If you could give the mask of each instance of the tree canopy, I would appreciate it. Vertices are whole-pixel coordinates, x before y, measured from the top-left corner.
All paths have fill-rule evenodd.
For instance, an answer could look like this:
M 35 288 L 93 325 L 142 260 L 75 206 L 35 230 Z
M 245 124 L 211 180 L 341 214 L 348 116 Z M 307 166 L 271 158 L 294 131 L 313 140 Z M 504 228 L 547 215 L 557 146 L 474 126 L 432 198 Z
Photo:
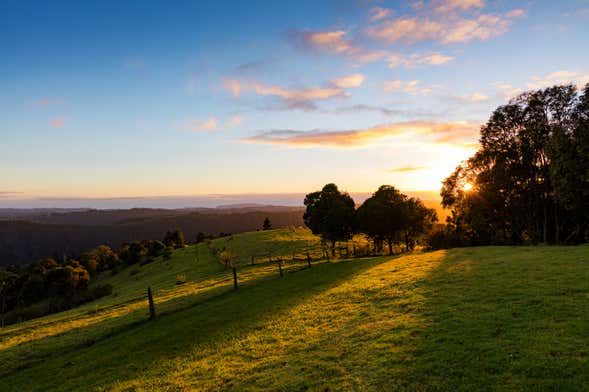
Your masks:
M 304 203 L 306 210 L 303 217 L 305 223 L 311 230 L 315 234 L 320 235 L 324 241 L 331 243 L 332 253 L 335 254 L 335 246 L 337 241 L 345 241 L 350 239 L 354 233 L 355 211 L 355 203 L 348 193 L 342 193 L 335 184 L 331 183 L 324 186 L 322 190 L 308 194 L 305 198 Z
M 452 209 L 448 223 L 454 234 L 468 244 L 539 242 L 550 243 L 575 243 L 586 241 L 589 235 L 589 120 L 589 84 L 580 93 L 574 85 L 564 85 L 524 93 L 494 111 L 487 123 L 481 127 L 480 148 L 473 157 L 459 165 L 451 175 L 444 180 L 441 192 L 443 206 Z

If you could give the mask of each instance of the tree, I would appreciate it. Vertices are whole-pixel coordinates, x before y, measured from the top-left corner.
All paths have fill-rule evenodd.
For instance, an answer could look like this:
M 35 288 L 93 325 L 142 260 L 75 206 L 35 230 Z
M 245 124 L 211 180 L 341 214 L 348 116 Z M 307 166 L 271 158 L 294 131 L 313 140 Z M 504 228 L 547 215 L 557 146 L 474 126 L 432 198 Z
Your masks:
M 264 231 L 269 230 L 272 228 L 272 225 L 269 218 L 267 216 L 264 220 L 262 228 Z
M 177 229 L 178 230 L 171 231 L 167 231 L 167 232 L 164 238 L 163 242 L 167 247 L 180 248 L 184 247 L 185 245 L 185 238 L 183 233 L 181 230 Z
M 417 237 L 430 231 L 435 223 L 437 222 L 437 216 L 436 211 L 425 206 L 419 198 L 408 198 L 403 202 L 402 227 L 403 235 L 406 249 L 410 251 L 414 249 Z
M 376 250 L 381 252 L 382 248 L 382 243 L 386 241 L 389 249 L 389 253 L 393 254 L 393 242 L 399 235 L 403 227 L 404 219 L 403 215 L 404 211 L 403 205 L 407 197 L 392 186 L 387 185 L 383 185 L 369 198 L 361 205 L 357 212 L 358 229 L 374 241 Z
M 399 239 L 403 239 L 407 250 L 413 250 L 418 236 L 427 232 L 437 220 L 435 210 L 425 207 L 419 199 L 408 197 L 390 185 L 382 185 L 373 195 L 364 202 L 357 212 L 358 229 L 369 236 L 375 243 L 378 251 L 382 249 L 382 243 L 387 242 L 389 253 L 393 254 L 393 243 Z
M 344 241 L 349 240 L 352 236 L 354 231 L 355 209 L 355 204 L 352 198 L 346 193 L 341 193 L 335 184 L 326 184 L 321 191 L 314 192 L 306 195 L 304 202 L 306 209 L 303 217 L 306 226 L 310 228 L 313 233 L 321 236 L 322 240 L 331 243 L 332 253 L 335 257 L 335 246 L 337 241 Z
M 445 180 L 441 193 L 444 206 L 452 209 L 449 225 L 467 244 L 518 243 L 525 241 L 551 243 L 574 243 L 583 241 L 588 230 L 589 214 L 586 207 L 589 202 L 589 84 L 580 94 L 575 86 L 565 85 L 524 93 L 494 111 L 487 123 L 481 129 L 480 148 L 473 157 L 459 165 L 453 174 Z M 467 182 L 475 185 L 473 191 L 465 192 L 463 186 Z

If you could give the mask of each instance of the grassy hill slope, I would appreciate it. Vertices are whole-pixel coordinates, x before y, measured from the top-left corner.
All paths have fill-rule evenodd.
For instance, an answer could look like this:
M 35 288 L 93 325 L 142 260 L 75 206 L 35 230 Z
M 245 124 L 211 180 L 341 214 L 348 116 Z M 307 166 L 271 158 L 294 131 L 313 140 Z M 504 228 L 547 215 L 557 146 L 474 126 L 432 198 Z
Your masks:
M 171 261 L 158 260 L 131 274 L 132 267 L 117 275 L 101 278 L 116 285 L 114 296 L 62 313 L 0 330 L 0 390 L 155 390 L 253 390 L 257 389 L 312 390 L 454 389 L 469 390 L 496 385 L 504 389 L 580 389 L 589 384 L 589 370 L 587 338 L 589 331 L 589 247 L 493 247 L 460 249 L 394 257 L 368 258 L 317 264 L 306 270 L 303 263 L 287 263 L 283 279 L 272 262 L 239 269 L 240 288 L 233 292 L 231 277 L 210 254 L 206 243 L 177 251 Z M 316 246 L 316 239 L 308 234 L 278 230 L 254 233 L 217 240 L 215 246 L 226 246 L 243 255 L 263 253 L 265 239 L 274 253 L 292 254 L 292 242 L 307 238 L 306 247 Z M 148 285 L 154 286 L 158 319 L 148 323 L 144 289 Z M 186 284 L 176 285 L 176 274 L 186 274 Z

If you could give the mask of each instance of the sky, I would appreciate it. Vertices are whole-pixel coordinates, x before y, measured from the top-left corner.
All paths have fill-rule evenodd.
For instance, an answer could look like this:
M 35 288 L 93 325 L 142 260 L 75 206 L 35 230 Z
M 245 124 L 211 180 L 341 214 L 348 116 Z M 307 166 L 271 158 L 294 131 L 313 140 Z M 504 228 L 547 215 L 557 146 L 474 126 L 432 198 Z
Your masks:
M 255 195 L 289 195 L 313 191 L 332 181 L 348 192 L 373 192 L 379 185 L 390 184 L 404 191 L 435 191 L 458 163 L 476 152 L 479 129 L 495 108 L 521 92 L 562 83 L 582 84 L 589 81 L 589 0 L 538 1 L 474 0 L 390 1 L 348 0 L 316 1 L 99 1 L 0 1 L 0 207 L 68 206 L 74 204 L 126 205 L 120 200 L 153 200 L 173 197 L 198 204 L 209 195 Z

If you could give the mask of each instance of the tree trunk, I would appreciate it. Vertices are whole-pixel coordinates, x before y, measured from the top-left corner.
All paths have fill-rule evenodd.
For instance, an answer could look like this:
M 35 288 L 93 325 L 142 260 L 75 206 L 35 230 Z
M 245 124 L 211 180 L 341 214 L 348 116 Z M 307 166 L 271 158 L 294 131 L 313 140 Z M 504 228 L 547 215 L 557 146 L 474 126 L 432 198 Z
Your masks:
M 554 208 L 554 214 L 555 238 L 555 244 L 560 244 L 560 240 L 559 223 L 558 204 L 556 203 L 555 203 Z
M 335 257 L 336 255 L 335 251 L 336 253 L 335 247 L 336 249 L 336 241 L 334 240 L 332 240 L 332 257 L 336 258 Z
M 392 255 L 393 253 L 392 243 L 392 239 L 388 238 L 390 239 L 387 239 L 388 246 L 389 250 L 389 254 Z
M 406 234 L 405 236 L 405 240 L 406 250 L 409 251 L 410 251 L 409 237 L 410 236 Z
M 547 244 L 548 236 L 548 232 L 547 228 L 548 224 L 548 213 L 547 202 L 545 199 L 543 202 L 543 219 L 544 217 L 543 226 L 543 240 L 544 244 Z

